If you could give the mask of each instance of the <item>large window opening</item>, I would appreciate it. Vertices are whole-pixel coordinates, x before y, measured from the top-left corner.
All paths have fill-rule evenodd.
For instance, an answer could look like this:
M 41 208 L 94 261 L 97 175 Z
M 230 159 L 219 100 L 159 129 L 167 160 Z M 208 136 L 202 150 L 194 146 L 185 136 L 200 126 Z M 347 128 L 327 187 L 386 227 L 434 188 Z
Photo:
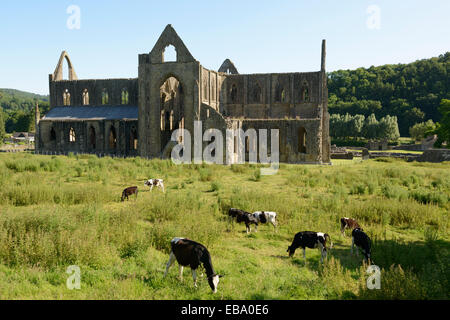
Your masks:
M 259 84 L 255 84 L 254 89 L 253 87 L 252 98 L 252 102 L 255 103 L 262 103 L 262 90 Z
M 105 105 L 109 103 L 109 95 L 106 89 L 103 89 L 102 94 L 102 105 Z
M 55 128 L 51 128 L 50 135 L 50 141 L 56 141 L 56 133 L 54 129 Z
M 299 127 L 298 140 L 298 152 L 303 154 L 307 153 L 306 144 L 306 132 L 305 128 L 301 127 L 300 129 Z
M 89 93 L 87 89 L 84 89 L 84 90 L 82 94 L 82 104 L 85 105 L 89 105 Z
M 310 102 L 310 93 L 309 86 L 307 82 L 304 82 L 302 86 L 301 96 L 301 100 L 304 102 Z
M 184 116 L 184 111 L 183 107 L 184 103 L 184 97 L 182 85 L 177 78 L 170 76 L 162 83 L 160 90 L 160 114 L 161 136 L 161 151 L 163 151 L 171 140 L 171 136 L 173 131 L 181 128 L 181 122 Z
M 132 150 L 137 150 L 138 148 L 138 138 L 137 131 L 135 127 L 132 127 L 130 137 L 130 145 Z
M 65 89 L 64 93 L 63 94 L 63 102 L 64 106 L 70 106 L 71 102 L 71 97 L 70 93 L 68 89 Z
M 176 62 L 177 60 L 177 53 L 176 48 L 172 45 L 170 45 L 166 47 L 163 53 L 163 62 Z
M 109 147 L 111 150 L 115 150 L 117 146 L 117 138 L 116 131 L 114 126 L 111 126 L 110 130 L 109 139 Z
M 69 132 L 69 142 L 73 143 L 76 142 L 76 134 L 74 129 L 72 127 Z
M 128 105 L 129 103 L 129 94 L 127 90 L 128 89 L 122 89 L 121 97 L 121 101 L 122 105 Z
M 237 104 L 238 92 L 236 84 L 233 84 L 230 92 L 231 103 L 235 104 L 236 102 Z
M 96 134 L 95 129 L 92 125 L 89 130 L 89 140 L 91 149 L 95 150 L 96 148 Z

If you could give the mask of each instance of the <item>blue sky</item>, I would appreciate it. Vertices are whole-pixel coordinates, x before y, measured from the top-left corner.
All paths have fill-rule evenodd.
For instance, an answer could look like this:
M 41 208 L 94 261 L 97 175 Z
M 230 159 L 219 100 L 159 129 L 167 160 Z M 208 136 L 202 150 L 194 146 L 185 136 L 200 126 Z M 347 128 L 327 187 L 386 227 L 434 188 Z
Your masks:
M 409 1 L 355 0 L 338 1 L 334 0 L 297 0 L 293 1 L 239 0 L 216 1 L 212 0 L 174 0 L 170 1 L 136 0 L 121 1 L 105 0 L 80 0 L 30 1 L 16 0 L 0 2 L 0 88 L 11 88 L 44 94 L 48 94 L 48 75 L 53 72 L 61 52 L 67 49 L 80 79 L 103 78 L 128 78 L 137 77 L 138 67 L 138 54 L 150 52 L 165 26 L 171 23 L 194 57 L 206 68 L 217 70 L 226 58 L 230 58 L 241 73 L 292 72 L 320 70 L 321 39 L 327 39 L 327 71 L 342 69 L 352 69 L 374 65 L 405 63 L 442 54 L 450 50 L 450 0 Z M 81 29 L 71 30 L 66 26 L 69 15 L 66 9 L 71 5 L 79 5 Z M 379 29 L 370 28 L 367 21 L 374 21 L 374 11 L 368 12 L 369 5 L 379 9 Z

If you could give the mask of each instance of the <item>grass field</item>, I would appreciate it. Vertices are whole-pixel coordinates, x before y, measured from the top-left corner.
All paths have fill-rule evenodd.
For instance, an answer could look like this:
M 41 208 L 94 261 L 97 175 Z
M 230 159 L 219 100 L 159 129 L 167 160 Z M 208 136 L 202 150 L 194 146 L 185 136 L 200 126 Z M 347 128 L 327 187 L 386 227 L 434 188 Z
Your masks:
M 450 286 L 449 253 L 450 164 L 409 163 L 390 159 L 338 161 L 332 166 L 281 165 L 279 173 L 273 176 L 261 176 L 257 166 L 173 165 L 170 161 L 135 159 L 98 158 L 94 156 L 45 157 L 28 154 L 0 154 L 0 299 L 448 299 Z M 212 294 L 205 278 L 200 278 L 198 290 L 194 288 L 189 269 L 185 269 L 184 281 L 177 280 L 178 268 L 174 266 L 165 280 L 163 275 L 169 252 L 170 240 L 175 237 L 187 237 L 208 246 L 216 273 L 224 274 L 217 294 Z M 373 260 L 381 269 L 381 290 L 369 290 L 366 285 L 367 273 L 361 257 L 350 256 L 351 236 L 339 234 L 339 219 L 343 216 L 356 218 L 373 240 Z M 258 233 L 245 234 L 245 225 L 231 225 L 227 222 L 226 209 L 231 206 L 250 211 L 264 210 L 277 212 L 280 226 L 276 233 L 271 226 L 261 226 Z M 322 266 L 318 249 L 307 250 L 305 263 L 300 249 L 291 260 L 286 251 L 296 233 L 307 230 L 330 233 L 334 246 Z M 81 268 L 81 290 L 69 290 L 65 284 L 69 276 L 65 271 L 72 264 Z M 137 200 L 119 202 L 123 188 L 135 185 L 141 189 Z M 143 181 L 149 178 L 165 179 L 166 193 L 154 189 L 151 194 Z

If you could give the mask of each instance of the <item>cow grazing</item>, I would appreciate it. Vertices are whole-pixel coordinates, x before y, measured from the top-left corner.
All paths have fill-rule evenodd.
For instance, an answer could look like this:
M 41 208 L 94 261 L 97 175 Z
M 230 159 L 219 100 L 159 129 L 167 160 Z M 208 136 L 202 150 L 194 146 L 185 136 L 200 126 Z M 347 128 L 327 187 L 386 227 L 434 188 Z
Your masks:
M 369 263 L 371 263 L 371 240 L 368 236 L 362 229 L 358 228 L 357 228 L 352 231 L 352 241 L 351 254 L 353 254 L 353 249 L 356 244 L 356 252 L 358 256 L 358 253 L 360 247 L 364 255 L 365 260 Z
M 345 230 L 346 228 L 353 230 L 356 228 L 360 228 L 360 227 L 357 221 L 353 219 L 344 217 L 345 218 L 341 218 L 341 232 L 344 236 Z
M 145 182 L 145 186 L 146 186 L 150 187 L 150 191 L 152 191 L 153 187 L 157 187 L 161 188 L 163 192 L 165 192 L 164 183 L 165 182 L 161 179 L 150 179 Z
M 136 195 L 136 199 L 137 199 L 138 193 L 138 187 L 136 186 L 134 187 L 130 187 L 125 189 L 122 193 L 121 201 L 124 202 L 125 198 L 128 200 L 129 200 L 129 196 L 130 196 L 134 194 Z
M 251 224 L 255 225 L 256 232 L 257 230 L 258 224 L 258 220 L 251 213 L 238 209 L 230 208 L 228 214 L 230 218 L 231 219 L 235 218 L 238 223 L 244 222 L 246 226 L 246 231 L 247 233 L 251 232 Z
M 271 223 L 274 227 L 276 230 L 277 224 L 276 219 L 277 213 L 275 212 L 262 211 L 258 211 L 253 213 L 253 216 L 257 219 L 258 223 L 264 224 L 269 223 Z M 257 226 L 256 229 L 257 231 Z
M 216 293 L 219 280 L 222 276 L 215 273 L 212 264 L 210 254 L 205 246 L 189 239 L 181 238 L 174 238 L 171 242 L 171 251 L 169 260 L 166 266 L 164 277 L 167 275 L 169 269 L 177 259 L 180 269 L 180 278 L 182 281 L 183 275 L 183 268 L 189 266 L 191 269 L 195 287 L 197 287 L 197 270 L 200 265 L 203 265 L 206 273 L 209 284 L 214 293 Z
M 289 253 L 289 257 L 292 257 L 294 254 L 296 249 L 300 247 L 303 249 L 303 255 L 306 263 L 306 248 L 319 248 L 321 255 L 321 262 L 323 262 L 323 259 L 327 257 L 327 237 L 331 242 L 330 249 L 331 249 L 333 245 L 330 237 L 328 234 L 317 232 L 305 231 L 296 234 L 292 243 L 288 248 L 287 252 Z

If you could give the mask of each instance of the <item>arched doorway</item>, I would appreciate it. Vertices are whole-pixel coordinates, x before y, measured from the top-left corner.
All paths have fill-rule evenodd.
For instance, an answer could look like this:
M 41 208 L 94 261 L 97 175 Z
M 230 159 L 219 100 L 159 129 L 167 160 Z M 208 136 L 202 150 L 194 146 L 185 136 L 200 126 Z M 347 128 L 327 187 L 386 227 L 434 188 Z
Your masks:
M 173 76 L 169 76 L 162 84 L 160 88 L 160 110 L 161 120 L 160 118 L 161 126 L 161 153 L 165 150 L 171 139 L 172 133 L 175 130 L 184 128 L 184 93 L 182 85 L 178 79 Z
M 306 142 L 306 138 L 307 134 L 305 128 L 301 127 L 300 127 L 298 131 L 298 152 L 304 154 L 308 153 L 307 152 Z
M 111 126 L 109 136 L 109 148 L 111 151 L 115 151 L 117 147 L 117 136 L 116 131 L 114 126 Z
M 130 138 L 130 150 L 135 151 L 138 149 L 138 135 L 136 127 L 133 126 L 131 129 Z
M 89 138 L 90 148 L 91 150 L 95 150 L 96 148 L 96 135 L 95 128 L 92 126 L 90 126 L 89 133 Z

